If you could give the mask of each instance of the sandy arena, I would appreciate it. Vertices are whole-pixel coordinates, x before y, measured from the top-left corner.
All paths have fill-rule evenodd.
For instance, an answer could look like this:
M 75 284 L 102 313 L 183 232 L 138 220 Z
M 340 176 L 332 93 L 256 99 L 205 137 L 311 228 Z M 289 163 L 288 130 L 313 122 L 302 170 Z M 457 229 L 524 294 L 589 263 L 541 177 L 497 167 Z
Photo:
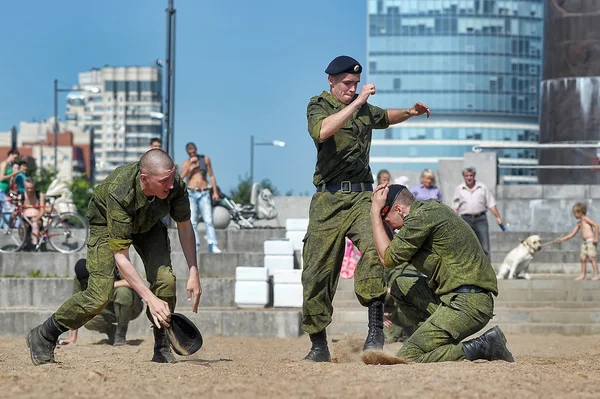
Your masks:
M 59 348 L 56 354 L 58 364 L 35 367 L 31 365 L 24 338 L 0 338 L 0 398 L 74 397 L 95 398 L 188 398 L 195 397 L 218 398 L 390 398 L 406 397 L 434 398 L 596 398 L 600 397 L 600 345 L 598 336 L 568 337 L 556 336 L 508 336 L 509 346 L 516 358 L 516 364 L 501 362 L 467 362 L 381 366 L 366 366 L 359 361 L 359 349 L 364 341 L 355 337 L 346 337 L 332 346 L 333 356 L 339 363 L 317 364 L 298 361 L 306 354 L 310 345 L 307 337 L 295 339 L 267 339 L 208 337 L 198 353 L 173 365 L 151 364 L 152 339 L 132 340 L 126 347 L 112 347 L 97 339 L 81 339 L 76 346 Z M 396 351 L 401 344 L 386 346 L 387 351 Z

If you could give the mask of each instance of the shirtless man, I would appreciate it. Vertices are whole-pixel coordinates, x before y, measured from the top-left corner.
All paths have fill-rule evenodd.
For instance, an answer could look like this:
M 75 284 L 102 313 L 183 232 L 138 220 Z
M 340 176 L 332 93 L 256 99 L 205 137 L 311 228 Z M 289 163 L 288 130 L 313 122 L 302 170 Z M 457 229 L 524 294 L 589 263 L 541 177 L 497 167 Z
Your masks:
M 219 197 L 216 179 L 214 175 L 210 158 L 204 155 L 198 155 L 196 145 L 190 142 L 186 146 L 186 150 L 190 158 L 182 163 L 181 178 L 184 179 L 189 178 L 187 185 L 191 210 L 191 219 L 195 234 L 197 252 L 201 246 L 197 229 L 198 219 L 198 213 L 199 211 L 206 226 L 206 233 L 205 238 L 207 242 L 209 252 L 218 253 L 222 253 L 218 246 L 218 242 L 213 221 L 212 206 L 212 202 L 218 201 Z M 207 174 L 210 178 L 210 184 L 207 178 Z
M 574 216 L 578 219 L 578 222 L 571 233 L 555 240 L 559 243 L 565 241 L 575 236 L 580 229 L 584 241 L 581 248 L 580 258 L 581 264 L 581 274 L 576 280 L 586 280 L 586 260 L 589 258 L 593 268 L 594 274 L 593 280 L 598 280 L 600 279 L 596 257 L 596 246 L 598 242 L 598 237 L 599 233 L 597 224 L 586 215 L 587 211 L 587 206 L 583 203 L 576 203 L 572 208 Z
M 42 217 L 44 216 L 45 210 L 42 205 L 45 205 L 45 194 L 36 190 L 35 183 L 31 177 L 26 177 L 24 183 L 25 191 L 23 199 L 23 206 L 24 210 L 23 212 L 31 226 L 31 242 L 34 247 L 38 244 Z

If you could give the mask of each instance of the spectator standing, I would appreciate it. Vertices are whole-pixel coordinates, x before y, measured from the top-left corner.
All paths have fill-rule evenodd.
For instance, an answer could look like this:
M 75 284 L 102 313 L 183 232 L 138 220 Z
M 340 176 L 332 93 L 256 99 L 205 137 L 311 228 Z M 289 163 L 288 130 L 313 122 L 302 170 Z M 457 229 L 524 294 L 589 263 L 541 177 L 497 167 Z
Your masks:
M 463 170 L 464 183 L 457 186 L 454 193 L 452 205 L 454 211 L 462 217 L 466 221 L 476 234 L 486 254 L 490 259 L 489 229 L 486 214 L 488 209 L 495 215 L 498 225 L 502 226 L 502 219 L 497 209 L 495 200 L 493 195 L 486 185 L 480 182 L 475 180 L 476 170 L 474 167 L 468 167 Z
M 417 200 L 424 201 L 430 199 L 436 199 L 440 201 L 442 200 L 441 190 L 435 185 L 435 175 L 431 169 L 424 169 L 420 176 L 420 183 L 413 185 L 410 190 Z

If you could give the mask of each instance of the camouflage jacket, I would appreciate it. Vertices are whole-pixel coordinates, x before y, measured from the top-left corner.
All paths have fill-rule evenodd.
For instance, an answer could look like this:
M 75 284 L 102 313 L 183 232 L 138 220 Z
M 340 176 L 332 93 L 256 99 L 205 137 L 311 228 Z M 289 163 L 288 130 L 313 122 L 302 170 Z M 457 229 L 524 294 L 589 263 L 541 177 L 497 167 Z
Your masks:
M 166 199 L 155 198 L 151 203 L 143 193 L 140 182 L 139 162 L 124 165 L 111 172 L 108 177 L 97 186 L 88 207 L 87 215 L 92 231 L 98 231 L 98 227 L 106 227 L 110 246 L 113 251 L 128 249 L 132 243 L 132 235 L 146 232 L 169 213 L 175 222 L 182 222 L 190 219 L 190 205 L 185 184 L 176 172 L 172 189 Z
M 498 291 L 495 273 L 475 234 L 466 222 L 456 215 L 452 209 L 436 200 L 414 201 L 411 207 L 409 215 L 404 219 L 404 225 L 393 239 L 385 254 L 385 266 L 392 267 L 409 261 L 418 270 L 427 276 L 429 285 L 440 296 L 451 292 L 462 285 L 474 285 L 492 292 L 497 295 Z
M 330 93 L 323 91 L 321 95 L 311 98 L 307 108 L 308 129 L 317 149 L 317 160 L 313 183 L 318 186 L 324 183 L 330 184 L 344 181 L 373 183 L 373 178 L 369 163 L 369 156 L 373 129 L 386 129 L 389 125 L 388 116 L 385 110 L 366 103 L 350 118 L 336 134 L 321 142 L 320 137 L 321 124 L 325 118 L 340 111 L 346 106 L 333 97 Z

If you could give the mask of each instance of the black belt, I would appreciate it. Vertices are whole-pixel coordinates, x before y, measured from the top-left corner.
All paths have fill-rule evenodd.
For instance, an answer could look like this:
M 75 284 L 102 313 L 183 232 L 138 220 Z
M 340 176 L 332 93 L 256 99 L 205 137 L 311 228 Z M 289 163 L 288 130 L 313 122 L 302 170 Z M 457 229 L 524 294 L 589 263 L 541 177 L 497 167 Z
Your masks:
M 469 217 L 474 219 L 475 218 L 485 215 L 486 212 L 480 212 L 482 213 L 474 214 L 462 214 L 459 216 L 464 217 Z
M 325 191 L 333 193 L 339 192 L 346 193 L 354 192 L 373 191 L 373 185 L 370 183 L 352 183 L 348 181 L 345 181 L 340 183 L 324 184 L 318 186 L 316 191 L 319 192 L 325 192 Z
M 464 285 L 460 286 L 452 291 L 455 293 L 491 293 L 487 290 L 483 289 L 480 287 L 472 285 Z

